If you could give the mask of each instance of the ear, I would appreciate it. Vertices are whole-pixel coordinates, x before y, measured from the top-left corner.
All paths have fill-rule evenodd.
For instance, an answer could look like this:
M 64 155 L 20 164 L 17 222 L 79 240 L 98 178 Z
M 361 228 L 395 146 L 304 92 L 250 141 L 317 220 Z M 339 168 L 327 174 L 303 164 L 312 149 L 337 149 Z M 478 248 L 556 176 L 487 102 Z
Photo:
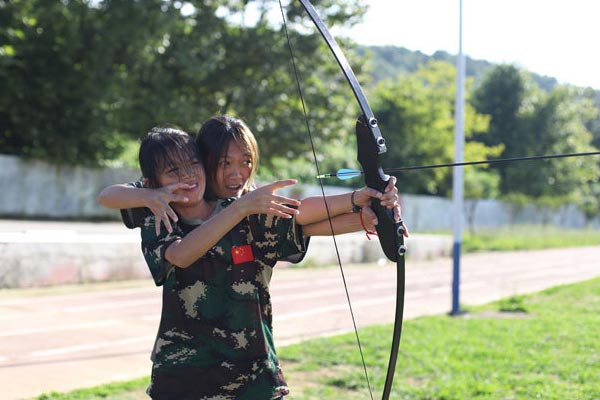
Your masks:
M 143 178 L 142 180 L 144 188 L 149 188 L 149 185 L 148 178 Z

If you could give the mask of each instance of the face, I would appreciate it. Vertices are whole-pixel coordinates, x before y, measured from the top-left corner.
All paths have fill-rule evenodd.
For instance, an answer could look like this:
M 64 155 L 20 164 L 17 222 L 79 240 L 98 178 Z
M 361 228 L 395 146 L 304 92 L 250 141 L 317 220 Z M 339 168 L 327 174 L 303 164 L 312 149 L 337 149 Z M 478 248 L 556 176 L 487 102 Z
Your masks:
M 216 176 L 215 189 L 215 193 L 218 198 L 240 197 L 246 188 L 249 179 L 251 175 L 253 163 L 252 156 L 249 151 L 241 148 L 232 140 L 228 147 L 226 155 L 219 160 Z
M 192 206 L 203 200 L 206 184 L 205 172 L 201 162 L 196 158 L 191 158 L 186 161 L 178 160 L 171 164 L 167 165 L 165 169 L 159 174 L 158 179 L 161 187 L 177 183 L 184 183 L 190 186 L 188 189 L 181 188 L 176 190 L 174 193 L 188 198 L 188 202 L 184 203 L 178 203 L 178 206 Z

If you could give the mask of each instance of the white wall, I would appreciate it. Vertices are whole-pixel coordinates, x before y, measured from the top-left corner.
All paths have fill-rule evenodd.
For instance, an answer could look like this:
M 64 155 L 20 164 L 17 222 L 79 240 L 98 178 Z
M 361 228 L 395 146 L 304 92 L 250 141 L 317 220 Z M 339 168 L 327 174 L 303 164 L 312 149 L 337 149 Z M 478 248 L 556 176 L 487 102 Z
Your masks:
M 0 216 L 15 218 L 60 218 L 71 219 L 114 218 L 117 214 L 112 210 L 108 210 L 97 205 L 96 200 L 98 194 L 102 189 L 110 184 L 135 180 L 139 178 L 139 172 L 134 170 L 118 169 L 99 169 L 76 167 L 55 166 L 44 162 L 23 160 L 15 156 L 0 155 Z
M 105 187 L 114 183 L 127 182 L 139 179 L 139 172 L 135 170 L 106 168 L 98 169 L 79 167 L 59 167 L 39 161 L 26 161 L 14 156 L 0 155 L 0 216 L 6 218 L 37 218 L 72 219 L 81 220 L 99 218 L 118 219 L 118 212 L 97 206 L 96 200 L 98 193 Z M 547 220 L 554 225 L 570 228 L 585 227 L 585 219 L 575 206 L 565 206 L 556 210 L 540 209 L 531 205 L 520 210 L 509 204 L 494 200 L 479 200 L 475 208 L 475 227 L 496 227 L 515 223 L 524 223 L 541 224 Z M 412 232 L 419 232 L 435 230 L 451 231 L 452 215 L 452 207 L 450 199 L 429 196 L 401 195 L 403 217 Z M 313 186 L 301 186 L 304 197 L 311 195 L 320 195 L 320 188 Z M 328 187 L 326 193 L 336 193 L 347 191 L 342 188 Z M 600 228 L 600 219 L 596 218 L 592 223 L 593 227 Z M 469 208 L 470 203 L 467 199 L 465 208 Z M 402 191 L 401 182 L 398 189 Z

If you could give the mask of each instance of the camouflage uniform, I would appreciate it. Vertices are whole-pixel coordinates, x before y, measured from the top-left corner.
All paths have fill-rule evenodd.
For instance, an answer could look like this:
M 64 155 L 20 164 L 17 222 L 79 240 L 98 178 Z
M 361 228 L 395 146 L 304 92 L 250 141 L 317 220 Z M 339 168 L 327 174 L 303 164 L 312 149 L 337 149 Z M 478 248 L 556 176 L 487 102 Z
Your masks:
M 275 399 L 288 394 L 289 390 L 281 372 L 273 341 L 272 318 L 269 284 L 273 267 L 278 260 L 304 252 L 307 242 L 294 219 L 285 219 L 264 215 L 252 216 L 243 220 L 203 256 L 187 268 L 175 267 L 164 259 L 165 251 L 172 242 L 184 236 L 197 226 L 187 224 L 180 220 L 170 235 L 164 228 L 158 238 L 155 233 L 153 215 L 149 212 L 140 222 L 143 253 L 156 284 L 163 287 L 162 312 L 160 325 L 151 358 L 153 362 L 152 381 L 147 393 L 154 399 L 201 400 L 266 400 Z M 222 206 L 226 206 L 234 200 L 229 198 Z

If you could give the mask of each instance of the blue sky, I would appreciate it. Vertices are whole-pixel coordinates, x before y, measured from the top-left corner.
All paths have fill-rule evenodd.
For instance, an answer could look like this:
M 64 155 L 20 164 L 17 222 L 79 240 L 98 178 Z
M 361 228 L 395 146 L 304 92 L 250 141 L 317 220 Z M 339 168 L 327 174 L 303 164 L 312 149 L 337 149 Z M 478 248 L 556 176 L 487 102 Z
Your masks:
M 496 62 L 510 63 L 537 73 L 554 77 L 561 83 L 570 83 L 582 86 L 590 86 L 600 90 L 600 46 L 597 42 L 600 38 L 600 0 L 463 0 L 463 50 L 469 57 Z M 437 50 L 444 50 L 454 54 L 458 53 L 459 0 L 364 0 L 370 7 L 362 23 L 343 33 L 360 43 L 368 45 L 391 45 L 400 46 L 430 54 Z

